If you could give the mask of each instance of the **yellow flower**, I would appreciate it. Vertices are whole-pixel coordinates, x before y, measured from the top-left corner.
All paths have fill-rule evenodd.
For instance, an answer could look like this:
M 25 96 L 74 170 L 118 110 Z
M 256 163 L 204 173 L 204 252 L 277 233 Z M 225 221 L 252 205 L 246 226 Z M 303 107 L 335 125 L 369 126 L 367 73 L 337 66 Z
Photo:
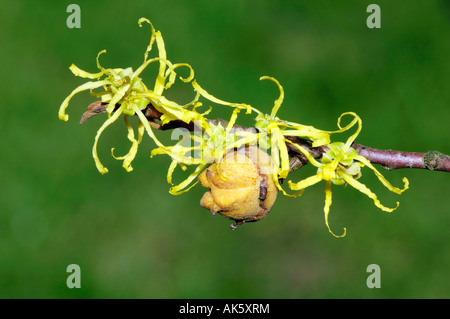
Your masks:
M 167 173 L 167 182 L 172 185 L 172 176 L 176 167 L 179 165 L 184 172 L 188 165 L 197 165 L 194 171 L 184 180 L 180 183 L 172 187 L 169 191 L 172 194 L 177 195 L 187 191 L 197 183 L 190 185 L 205 168 L 208 165 L 221 160 L 225 153 L 232 149 L 237 149 L 244 145 L 255 145 L 259 136 L 257 132 L 239 131 L 234 132 L 234 125 L 238 114 L 241 108 L 235 108 L 232 114 L 229 122 L 224 121 L 227 127 L 223 127 L 220 122 L 216 125 L 207 121 L 202 117 L 202 121 L 199 126 L 203 130 L 194 131 L 193 133 L 183 134 L 181 138 L 174 146 L 160 147 L 152 150 L 151 156 L 162 154 L 169 154 L 172 158 L 172 162 Z
M 73 64 L 69 68 L 74 75 L 95 80 L 83 84 L 76 88 L 62 103 L 59 110 L 59 118 L 65 121 L 69 118 L 65 111 L 70 101 L 74 95 L 83 91 L 90 90 L 92 95 L 101 99 L 102 103 L 107 103 L 106 110 L 108 114 L 108 118 L 98 130 L 95 139 L 92 152 L 95 163 L 100 173 L 104 174 L 108 172 L 107 168 L 102 165 L 97 153 L 97 147 L 98 141 L 103 131 L 123 114 L 128 133 L 127 137 L 131 141 L 132 145 L 128 153 L 120 157 L 116 157 L 113 152 L 114 147 L 111 151 L 113 157 L 119 160 L 123 160 L 123 166 L 128 172 L 132 170 L 131 163 L 134 159 L 139 145 L 146 131 L 156 144 L 168 154 L 170 153 L 165 146 L 157 138 L 142 111 L 150 104 L 157 110 L 162 113 L 161 119 L 162 125 L 175 120 L 180 120 L 188 123 L 195 119 L 201 122 L 205 119 L 194 109 L 199 106 L 198 100 L 199 94 L 189 103 L 182 105 L 170 100 L 163 96 L 164 90 L 170 88 L 176 80 L 176 69 L 180 67 L 186 67 L 190 70 L 187 78 L 179 77 L 184 82 L 191 82 L 194 77 L 194 70 L 186 63 L 173 64 L 167 59 L 165 45 L 160 31 L 156 31 L 149 20 L 142 18 L 137 22 L 141 28 L 144 21 L 151 26 L 151 38 L 144 55 L 144 63 L 134 72 L 132 68 L 120 69 L 103 68 L 99 62 L 99 56 L 107 51 L 101 51 L 97 56 L 97 66 L 101 72 L 95 73 L 90 73 L 82 70 Z M 155 62 L 159 62 L 159 69 L 153 89 L 148 89 L 139 76 L 146 69 L 148 65 Z M 137 115 L 140 121 L 138 125 L 138 137 L 136 138 L 127 116 Z M 158 57 L 148 59 L 148 55 L 155 41 L 158 49 Z M 104 91 L 98 92 L 91 91 L 100 87 L 104 87 Z M 192 105 L 193 111 L 189 109 Z
M 336 131 L 324 131 L 311 126 L 288 121 L 280 120 L 276 115 L 284 99 L 284 90 L 278 81 L 272 77 L 264 76 L 259 80 L 271 80 L 277 85 L 280 93 L 279 97 L 275 102 L 270 115 L 260 113 L 256 118 L 256 123 L 255 127 L 260 131 L 261 136 L 262 146 L 270 146 L 274 169 L 273 173 L 278 189 L 282 191 L 285 196 L 296 197 L 302 194 L 303 190 L 294 195 L 288 194 L 281 186 L 277 179 L 283 179 L 287 177 L 289 173 L 289 156 L 286 144 L 290 142 L 286 137 L 289 136 L 295 136 L 308 139 L 312 141 L 312 147 L 322 146 L 330 143 L 330 135 L 343 132 L 351 127 L 356 123 L 355 118 L 351 123 L 344 127 L 339 127 L 340 129 Z
M 323 180 L 326 182 L 325 189 L 325 204 L 324 208 L 325 222 L 328 229 L 335 237 L 343 237 L 346 233 L 345 227 L 342 235 L 337 236 L 331 231 L 328 220 L 329 212 L 332 201 L 332 197 L 331 184 L 339 185 L 348 184 L 366 195 L 373 200 L 375 205 L 382 210 L 387 212 L 391 212 L 397 208 L 399 204 L 398 201 L 395 208 L 389 208 L 381 204 L 376 195 L 366 186 L 357 180 L 361 175 L 360 168 L 366 166 L 371 169 L 386 188 L 395 193 L 400 194 L 408 188 L 409 184 L 407 179 L 403 177 L 404 188 L 400 189 L 392 186 L 376 168 L 365 158 L 357 153 L 351 146 L 361 129 L 362 124 L 360 118 L 355 113 L 349 112 L 342 114 L 339 118 L 338 125 L 341 129 L 340 121 L 343 116 L 348 115 L 354 116 L 358 123 L 358 130 L 349 138 L 345 144 L 340 142 L 332 143 L 328 145 L 329 150 L 323 155 L 321 163 L 312 157 L 307 150 L 298 145 L 288 141 L 304 154 L 308 159 L 310 163 L 318 168 L 316 175 L 307 178 L 296 183 L 288 181 L 289 187 L 293 190 L 302 190 Z
M 283 120 L 276 116 L 284 100 L 284 91 L 278 80 L 264 75 L 260 80 L 270 80 L 278 86 L 279 94 L 269 115 L 248 104 L 227 102 L 210 94 L 194 80 L 194 70 L 186 63 L 172 63 L 167 57 L 164 41 L 160 31 L 156 31 L 149 20 L 142 18 L 137 22 L 141 28 L 144 21 L 151 26 L 151 38 L 144 54 L 144 61 L 134 72 L 132 68 L 103 68 L 98 59 L 106 50 L 99 52 L 96 59 L 99 73 L 90 73 L 82 70 L 73 64 L 69 68 L 75 76 L 93 80 L 79 86 L 68 95 L 59 108 L 59 118 L 65 121 L 69 118 L 65 111 L 74 95 L 87 90 L 105 104 L 108 117 L 98 130 L 94 142 L 92 153 L 97 168 L 102 175 L 108 172 L 99 159 L 97 149 L 99 138 L 105 129 L 123 115 L 131 147 L 125 156 L 115 156 L 113 147 L 110 152 L 114 158 L 123 161 L 123 166 L 128 172 L 133 170 L 131 164 L 137 153 L 138 148 L 146 131 L 157 147 L 151 151 L 151 156 L 162 154 L 169 155 L 172 160 L 167 172 L 167 181 L 171 185 L 174 171 L 178 166 L 185 172 L 190 164 L 196 166 L 188 177 L 170 188 L 170 194 L 182 194 L 198 183 L 210 188 L 202 200 L 202 206 L 237 221 L 252 221 L 261 219 L 267 214 L 276 198 L 277 190 L 281 190 L 285 196 L 301 196 L 304 189 L 325 180 L 325 222 L 329 231 L 338 238 L 331 230 L 328 221 L 329 212 L 332 201 L 331 185 L 350 185 L 371 198 L 376 206 L 389 213 L 399 207 L 390 208 L 382 205 L 375 194 L 366 186 L 358 181 L 362 167 L 369 167 L 385 187 L 399 195 L 408 188 L 408 180 L 403 177 L 404 189 L 393 187 L 367 159 L 357 153 L 351 146 L 361 130 L 362 124 L 359 116 L 351 112 L 343 113 L 338 120 L 338 130 L 326 131 L 307 125 Z M 149 121 L 143 112 L 150 106 L 160 113 L 161 126 L 176 121 L 194 124 L 198 131 L 187 132 L 174 145 L 168 146 L 159 141 L 151 126 L 156 124 Z M 296 183 L 288 181 L 289 188 L 299 193 L 290 195 L 281 187 L 280 180 L 286 179 L 290 169 L 287 143 L 298 149 L 317 170 L 316 174 Z M 181 81 L 192 84 L 194 96 L 187 104 L 180 104 L 167 98 L 164 94 L 176 81 L 178 68 L 186 67 L 189 72 L 187 77 L 178 76 Z M 198 110 L 202 105 L 200 98 L 233 109 L 229 121 L 211 121 L 206 118 L 212 107 L 201 114 Z M 234 127 L 240 110 L 245 110 L 247 114 L 256 113 L 255 130 L 239 130 Z M 326 147 L 327 151 L 323 154 L 320 162 L 301 146 L 292 142 L 288 137 L 298 137 L 309 140 L 313 147 Z M 141 74 L 150 64 L 155 62 L 160 65 L 152 88 L 148 88 L 140 78 Z M 233 154 L 237 155 L 241 149 L 251 149 L 250 155 L 241 155 L 252 161 L 244 165 L 230 164 L 223 161 Z M 347 131 L 358 123 L 357 130 L 345 143 L 339 142 L 331 143 L 331 135 Z M 271 159 L 267 166 L 255 161 L 251 154 L 262 154 Z M 138 116 L 137 136 L 127 117 Z M 353 116 L 352 121 L 344 127 L 340 120 L 347 115 Z M 158 50 L 157 58 L 148 57 L 155 42 Z M 261 200 L 261 187 L 267 187 L 267 193 Z M 270 155 L 263 151 L 270 149 Z M 266 172 L 261 173 L 262 166 Z

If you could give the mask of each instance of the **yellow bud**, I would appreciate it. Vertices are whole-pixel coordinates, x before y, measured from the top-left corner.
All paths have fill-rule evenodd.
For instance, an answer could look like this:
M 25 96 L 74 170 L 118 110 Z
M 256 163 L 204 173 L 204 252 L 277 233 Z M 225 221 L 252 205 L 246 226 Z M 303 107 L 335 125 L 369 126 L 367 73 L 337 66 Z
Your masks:
M 221 161 L 213 164 L 200 174 L 199 180 L 202 185 L 210 189 L 209 191 L 205 193 L 200 202 L 201 206 L 211 211 L 213 214 L 218 213 L 227 218 L 237 222 L 231 227 L 247 222 L 257 221 L 267 216 L 276 199 L 278 190 L 272 177 L 271 158 L 266 152 L 255 146 L 241 147 L 237 150 L 228 151 Z

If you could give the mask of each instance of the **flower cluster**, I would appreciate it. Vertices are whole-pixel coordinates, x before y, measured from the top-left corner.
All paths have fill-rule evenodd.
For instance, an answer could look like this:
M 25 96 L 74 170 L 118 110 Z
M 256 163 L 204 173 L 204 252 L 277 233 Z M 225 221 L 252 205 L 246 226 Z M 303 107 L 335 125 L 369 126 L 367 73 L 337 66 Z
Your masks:
M 187 63 L 172 63 L 167 57 L 164 41 L 160 31 L 156 30 L 149 20 L 142 18 L 137 22 L 141 28 L 144 21 L 151 27 L 151 35 L 150 42 L 144 54 L 144 61 L 134 72 L 132 68 L 104 68 L 100 65 L 99 58 L 106 50 L 101 51 L 97 57 L 98 73 L 89 73 L 72 64 L 70 69 L 74 75 L 92 80 L 77 87 L 61 104 L 59 114 L 61 120 L 67 121 L 66 108 L 74 95 L 87 90 L 106 105 L 108 117 L 99 129 L 95 137 L 92 153 L 97 168 L 102 175 L 108 172 L 100 160 L 97 151 L 98 140 L 105 129 L 123 115 L 131 146 L 128 153 L 122 156 L 114 156 L 114 149 L 110 150 L 115 159 L 123 161 L 123 167 L 129 172 L 145 133 L 153 140 L 157 147 L 151 152 L 151 156 L 162 154 L 169 155 L 172 161 L 168 169 L 167 180 L 171 185 L 174 171 L 179 166 L 184 172 L 189 165 L 195 165 L 194 169 L 184 180 L 170 188 L 170 193 L 179 194 L 187 191 L 197 183 L 199 175 L 211 164 L 219 165 L 229 151 L 245 146 L 256 146 L 267 151 L 271 157 L 270 174 L 276 188 L 288 196 L 298 196 L 308 187 L 325 180 L 325 223 L 331 233 L 336 236 L 331 230 L 328 223 L 328 216 L 331 203 L 331 184 L 340 185 L 348 184 L 371 198 L 376 206 L 385 211 L 391 211 L 396 209 L 383 206 L 372 191 L 357 180 L 361 175 L 361 168 L 366 166 L 372 170 L 385 187 L 391 191 L 399 194 L 408 188 L 408 181 L 404 178 L 404 188 L 400 189 L 392 186 L 367 159 L 359 155 L 351 146 L 361 130 L 362 123 L 358 115 L 351 112 L 343 113 L 338 120 L 338 129 L 333 131 L 320 130 L 312 126 L 286 121 L 277 117 L 277 113 L 283 103 L 284 93 L 282 86 L 275 78 L 264 76 L 259 79 L 271 81 L 277 85 L 280 93 L 269 115 L 246 103 L 231 103 L 220 99 L 207 92 L 194 78 L 194 69 Z M 145 115 L 145 110 L 150 106 L 161 114 L 161 126 L 176 121 L 187 123 L 195 123 L 196 130 L 187 132 L 173 145 L 165 145 L 159 140 Z M 317 168 L 316 174 L 298 182 L 288 181 L 289 190 L 299 191 L 294 195 L 288 194 L 279 181 L 288 178 L 289 166 L 288 142 L 305 155 L 309 162 Z M 175 82 L 177 78 L 192 85 L 194 98 L 183 105 L 165 97 L 165 93 Z M 211 121 L 207 117 L 212 108 L 202 112 L 199 111 L 204 104 L 203 99 L 213 104 L 230 108 L 231 112 L 229 121 L 223 123 Z M 310 153 L 300 145 L 293 143 L 288 137 L 294 136 L 310 140 L 313 147 L 321 146 L 329 150 L 323 154 L 320 162 L 312 157 Z M 248 115 L 255 114 L 255 129 L 239 131 L 234 129 L 240 111 L 244 111 Z M 152 63 L 159 63 L 159 68 L 153 86 L 149 88 L 141 78 L 141 73 Z M 356 132 L 345 142 L 332 142 L 330 137 L 349 130 L 357 124 Z M 136 134 L 128 118 L 136 115 L 139 120 Z M 189 76 L 185 78 L 176 74 L 180 67 L 188 68 Z M 345 126 L 341 125 L 341 119 L 345 116 L 351 116 L 352 120 Z M 155 42 L 158 53 L 156 57 L 148 58 Z M 204 176 L 202 184 L 206 185 Z

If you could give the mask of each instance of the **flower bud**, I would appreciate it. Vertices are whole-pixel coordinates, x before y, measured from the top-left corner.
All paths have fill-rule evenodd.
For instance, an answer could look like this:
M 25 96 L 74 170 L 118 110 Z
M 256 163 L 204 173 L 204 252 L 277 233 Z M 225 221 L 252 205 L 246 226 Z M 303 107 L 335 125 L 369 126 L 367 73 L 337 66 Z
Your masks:
M 218 213 L 227 218 L 235 221 L 236 223 L 232 225 L 233 229 L 238 225 L 248 222 L 257 221 L 267 216 L 276 199 L 278 190 L 273 179 L 271 164 L 271 157 L 263 150 L 255 146 L 241 147 L 237 150 L 231 150 L 227 152 L 220 162 L 215 162 L 200 174 L 199 180 L 202 185 L 210 189 L 209 191 L 205 193 L 200 202 L 201 206 L 211 211 L 213 214 Z

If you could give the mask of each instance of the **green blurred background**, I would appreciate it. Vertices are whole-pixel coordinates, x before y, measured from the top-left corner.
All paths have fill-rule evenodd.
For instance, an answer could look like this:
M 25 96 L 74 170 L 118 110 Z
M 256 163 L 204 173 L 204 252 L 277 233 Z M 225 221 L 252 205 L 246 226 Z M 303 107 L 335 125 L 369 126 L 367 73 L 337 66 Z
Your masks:
M 278 93 L 274 85 L 257 80 L 265 74 L 278 78 L 287 93 L 279 117 L 325 129 L 335 129 L 338 116 L 345 111 L 357 111 L 364 123 L 358 142 L 375 147 L 423 152 L 436 149 L 449 154 L 450 46 L 450 6 L 448 1 L 375 1 L 381 8 L 381 30 L 366 27 L 368 1 L 184 1 L 167 0 L 161 1 L 75 1 L 81 8 L 81 29 L 69 29 L 66 25 L 68 1 L 12 1 L 3 4 L 0 13 L 0 62 L 2 74 L 0 120 L 2 137 L 0 149 L 0 298 L 450 298 L 449 173 L 414 170 L 402 170 L 383 173 L 395 186 L 402 186 L 401 177 L 408 176 L 411 188 L 400 197 L 387 191 L 368 169 L 362 178 L 388 207 L 400 200 L 400 207 L 391 214 L 379 211 L 367 197 L 350 187 L 334 187 L 330 224 L 337 234 L 346 226 L 348 236 L 337 240 L 327 230 L 323 219 L 324 183 L 309 188 L 302 197 L 292 199 L 280 195 L 270 215 L 265 220 L 230 231 L 228 219 L 210 214 L 198 204 L 205 190 L 199 185 L 181 196 L 170 196 L 165 174 L 170 162 L 165 156 L 148 159 L 154 144 L 147 136 L 134 163 L 134 172 L 128 173 L 109 155 L 111 147 L 124 154 L 129 146 L 124 125 L 119 123 L 106 131 L 99 145 L 100 156 L 110 172 L 103 176 L 97 172 L 91 154 L 93 139 L 104 118 L 99 116 L 80 126 L 77 121 L 93 98 L 87 93 L 75 97 L 69 106 L 70 122 L 58 121 L 57 113 L 61 101 L 84 80 L 74 77 L 68 69 L 72 62 L 92 73 L 96 70 L 95 57 L 100 50 L 109 50 L 102 58 L 103 67 L 139 67 L 149 38 L 149 27 L 138 28 L 137 19 L 147 16 L 164 35 L 169 60 L 189 63 L 195 69 L 197 80 L 209 91 L 224 100 L 246 102 L 269 112 Z M 81 267 L 81 289 L 66 288 L 66 266 L 75 263 Z M 370 289 L 366 287 L 367 265 L 378 264 L 381 268 L 381 289 Z M 187 102 L 193 95 L 184 85 L 173 89 L 176 98 Z M 292 177 L 298 179 L 314 172 L 306 167 Z M 229 117 L 225 107 L 213 116 Z M 154 79 L 150 71 L 147 80 Z

